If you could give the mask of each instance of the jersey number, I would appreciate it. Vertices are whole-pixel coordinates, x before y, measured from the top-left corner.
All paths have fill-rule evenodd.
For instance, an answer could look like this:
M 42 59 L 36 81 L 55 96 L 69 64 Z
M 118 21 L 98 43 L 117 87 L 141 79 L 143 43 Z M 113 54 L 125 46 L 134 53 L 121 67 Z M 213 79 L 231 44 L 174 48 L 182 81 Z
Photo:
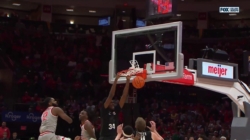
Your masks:
M 109 124 L 109 130 L 115 129 L 115 124 L 113 123 L 114 124 Z
M 46 120 L 48 115 L 48 111 L 47 111 L 43 113 L 42 116 L 42 121 L 45 121 Z

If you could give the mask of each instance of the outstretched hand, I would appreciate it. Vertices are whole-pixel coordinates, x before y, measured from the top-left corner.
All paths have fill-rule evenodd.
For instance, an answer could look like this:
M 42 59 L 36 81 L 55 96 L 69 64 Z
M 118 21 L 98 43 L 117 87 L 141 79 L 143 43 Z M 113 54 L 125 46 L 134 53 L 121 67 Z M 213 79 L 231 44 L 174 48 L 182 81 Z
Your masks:
M 119 79 L 120 78 L 120 74 L 118 73 L 117 72 L 116 79 Z
M 80 136 L 77 136 L 73 139 L 76 140 L 80 140 Z
M 131 76 L 129 75 L 125 77 L 127 78 L 125 79 L 130 80 L 131 78 Z
M 117 134 L 122 134 L 123 132 L 123 124 L 121 124 L 117 126 Z
M 150 128 L 148 125 L 147 128 L 152 132 L 156 132 L 156 123 L 154 121 L 150 121 L 150 126 L 151 124 Z

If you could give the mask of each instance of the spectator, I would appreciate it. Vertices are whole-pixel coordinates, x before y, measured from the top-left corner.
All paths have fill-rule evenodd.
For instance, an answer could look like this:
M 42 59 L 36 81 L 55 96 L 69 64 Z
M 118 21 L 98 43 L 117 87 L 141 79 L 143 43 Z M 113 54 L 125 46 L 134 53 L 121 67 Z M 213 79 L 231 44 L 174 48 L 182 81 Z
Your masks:
M 225 136 L 221 136 L 220 139 L 221 140 L 227 140 Z
M 25 28 L 24 22 L 23 24 L 20 19 L 19 19 L 17 23 L 16 24 L 16 29 L 20 30 L 24 30 Z
M 0 127 L 0 138 L 4 139 L 2 138 L 6 137 L 5 140 L 6 138 L 9 139 L 10 137 L 10 131 L 8 127 L 6 126 L 6 122 L 2 122 L 2 127 Z
M 26 91 L 23 97 L 22 98 L 22 102 L 25 103 L 29 103 L 31 101 L 31 97 L 29 95 L 27 91 Z
M 1 140 L 9 140 L 9 138 L 7 138 L 7 133 L 5 131 L 3 134 L 3 138 L 0 139 Z
M 189 140 L 195 140 L 194 137 L 190 137 Z
M 12 135 L 13 136 L 9 139 L 12 140 L 20 140 L 17 136 L 17 132 L 13 132 Z
M 110 86 L 108 82 L 100 77 L 98 72 L 102 67 L 104 60 L 110 60 L 111 39 L 107 35 L 99 36 L 95 36 L 95 34 L 80 36 L 64 35 L 63 33 L 50 35 L 44 33 L 46 25 L 41 25 L 40 21 L 37 26 L 31 24 L 29 28 L 25 29 L 25 24 L 19 20 L 13 30 L 5 30 L 0 33 L 0 43 L 11 44 L 8 52 L 13 61 L 16 68 L 15 74 L 17 78 L 19 93 L 24 93 L 22 100 L 23 105 L 26 110 L 40 112 L 45 110 L 38 105 L 41 98 L 50 94 L 55 97 L 60 99 L 60 105 L 64 106 L 64 110 L 68 112 L 71 116 L 77 119 L 76 115 L 78 111 L 84 108 L 90 108 L 99 114 L 100 110 L 100 106 L 98 106 L 99 99 L 102 99 L 103 93 L 107 93 Z M 143 97 L 137 98 L 140 105 L 140 113 L 148 120 L 154 119 L 157 123 L 159 132 L 166 140 L 171 138 L 182 139 L 197 140 L 201 134 L 210 138 L 208 140 L 223 138 L 221 136 L 230 137 L 230 129 L 228 127 L 232 120 L 232 113 L 227 105 L 217 102 L 213 108 L 210 107 L 209 101 L 203 103 L 199 105 L 194 99 L 190 100 L 188 95 L 180 93 L 183 91 L 189 91 L 173 85 L 159 84 L 152 82 L 146 84 L 143 90 Z M 231 36 L 226 33 L 231 26 L 227 22 L 219 23 L 212 23 L 213 27 L 222 30 L 217 30 L 215 35 L 215 30 L 206 30 L 207 38 L 216 38 L 208 42 L 215 48 L 227 51 L 230 55 L 231 62 L 239 62 L 242 56 L 243 46 L 249 48 L 249 42 L 244 39 L 233 40 L 225 38 L 238 36 L 241 32 L 238 33 L 232 32 Z M 187 43 L 183 40 L 183 51 L 185 58 L 197 58 L 198 57 L 200 48 L 205 46 L 202 40 L 198 40 L 193 43 Z M 183 38 L 198 36 L 196 34 L 185 29 L 190 29 L 195 32 L 194 27 L 190 25 L 183 30 Z M 100 130 L 100 117 L 94 124 L 97 131 Z M 242 21 L 237 28 L 245 28 L 247 22 Z M 119 113 L 121 123 L 126 118 L 126 114 Z M 138 44 L 134 46 L 140 50 L 145 46 Z M 119 28 L 123 28 L 121 19 L 119 19 Z M 218 37 L 223 37 L 225 42 L 219 40 Z M 2 96 L 0 96 L 0 103 L 3 104 Z M 121 49 L 122 54 L 127 52 Z M 168 57 L 173 58 L 170 52 Z M 206 140 L 205 136 L 199 138 Z M 179 94 L 173 93 L 178 90 Z M 183 103 L 182 98 L 186 98 Z M 248 36 L 246 33 L 243 37 Z M 188 63 L 188 59 L 184 60 Z M 203 96 L 207 96 L 204 92 Z M 167 94 L 171 95 L 168 98 Z

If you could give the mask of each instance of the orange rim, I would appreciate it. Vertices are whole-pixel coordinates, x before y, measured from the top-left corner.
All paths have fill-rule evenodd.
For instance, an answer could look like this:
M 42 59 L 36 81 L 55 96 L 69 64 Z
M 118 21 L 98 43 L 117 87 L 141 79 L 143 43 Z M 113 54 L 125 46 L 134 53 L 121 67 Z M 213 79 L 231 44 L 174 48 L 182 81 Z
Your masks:
M 142 73 L 139 73 L 135 75 L 130 75 L 133 76 L 140 76 L 145 79 L 147 79 L 147 70 L 145 69 L 144 68 Z M 128 74 L 126 73 L 130 70 L 123 70 L 117 73 L 119 75 L 124 74 Z
M 143 72 L 138 74 L 136 74 L 136 76 L 140 76 L 144 79 L 147 79 L 147 70 L 145 69 L 143 69 Z
M 125 74 L 129 71 L 127 70 L 123 70 L 119 72 L 118 71 L 118 75 Z

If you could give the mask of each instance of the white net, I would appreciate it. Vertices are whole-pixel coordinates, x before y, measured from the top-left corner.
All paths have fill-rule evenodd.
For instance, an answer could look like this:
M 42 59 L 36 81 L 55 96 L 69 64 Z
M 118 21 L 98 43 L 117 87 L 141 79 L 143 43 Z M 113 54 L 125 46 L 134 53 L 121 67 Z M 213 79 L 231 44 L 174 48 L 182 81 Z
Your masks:
M 132 60 L 128 61 L 130 62 L 132 68 L 140 68 L 138 63 L 137 60 Z
M 131 60 L 129 61 L 131 65 L 131 66 L 128 70 L 124 70 L 120 72 L 119 73 L 120 76 L 133 76 L 140 73 L 143 73 L 143 68 L 140 68 L 138 62 L 135 60 Z

